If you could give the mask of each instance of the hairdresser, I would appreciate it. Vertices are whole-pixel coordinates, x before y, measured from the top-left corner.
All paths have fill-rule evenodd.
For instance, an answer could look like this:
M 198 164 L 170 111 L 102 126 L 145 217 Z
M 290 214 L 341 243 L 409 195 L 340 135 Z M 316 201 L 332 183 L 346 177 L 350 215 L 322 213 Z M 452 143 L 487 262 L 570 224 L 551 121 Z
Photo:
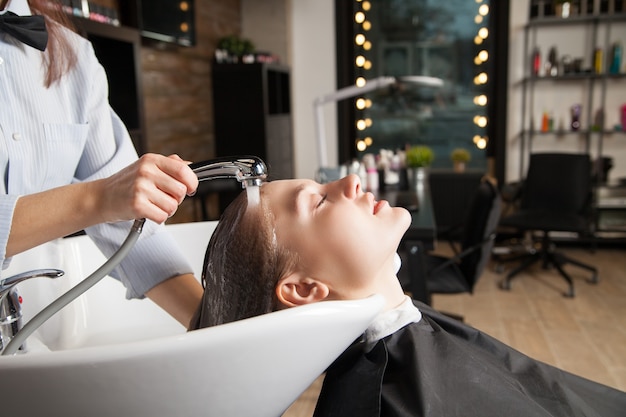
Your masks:
M 0 0 L 0 167 L 2 178 L 0 185 L 0 260 L 5 270 L 14 255 L 41 244 L 84 229 L 108 258 L 118 249 L 130 231 L 133 218 L 148 218 L 141 236 L 129 254 L 112 274 L 125 284 L 128 298 L 150 298 L 187 327 L 202 295 L 202 287 L 191 273 L 192 269 L 161 224 L 174 213 L 184 198 L 196 190 L 198 179 L 179 156 L 146 155 L 138 158 L 126 128 L 108 104 L 108 85 L 104 69 L 99 63 L 89 42 L 69 29 L 68 20 L 56 0 Z

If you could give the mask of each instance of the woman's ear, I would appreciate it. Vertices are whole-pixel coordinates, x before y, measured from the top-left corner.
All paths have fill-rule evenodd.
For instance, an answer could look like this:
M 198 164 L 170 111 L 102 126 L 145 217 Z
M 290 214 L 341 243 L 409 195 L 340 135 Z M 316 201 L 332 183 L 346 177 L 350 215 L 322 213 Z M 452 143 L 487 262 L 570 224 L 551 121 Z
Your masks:
M 327 285 L 316 279 L 302 276 L 297 273 L 293 273 L 282 279 L 278 283 L 276 287 L 276 294 L 279 301 L 286 307 L 292 307 L 311 303 L 324 300 L 329 294 L 329 289 Z

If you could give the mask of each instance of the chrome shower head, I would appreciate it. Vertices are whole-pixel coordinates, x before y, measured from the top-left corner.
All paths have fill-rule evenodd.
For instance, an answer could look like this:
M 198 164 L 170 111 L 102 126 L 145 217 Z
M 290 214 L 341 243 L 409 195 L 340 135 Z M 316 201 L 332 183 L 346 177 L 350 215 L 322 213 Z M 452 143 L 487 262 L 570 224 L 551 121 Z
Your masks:
M 190 164 L 190 167 L 198 177 L 199 181 L 218 179 L 235 179 L 241 183 L 243 188 L 250 186 L 259 186 L 267 177 L 267 167 L 263 160 L 255 156 L 245 155 L 238 155 L 240 156 L 222 157 Z

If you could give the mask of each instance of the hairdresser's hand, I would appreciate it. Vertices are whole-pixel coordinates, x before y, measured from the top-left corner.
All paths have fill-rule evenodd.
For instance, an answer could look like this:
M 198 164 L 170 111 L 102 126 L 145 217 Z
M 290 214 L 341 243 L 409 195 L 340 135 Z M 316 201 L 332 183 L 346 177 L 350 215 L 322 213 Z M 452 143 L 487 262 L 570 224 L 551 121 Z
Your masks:
M 161 223 L 173 215 L 185 197 L 194 193 L 198 185 L 198 178 L 188 166 L 188 162 L 184 161 L 177 155 L 166 156 L 154 154 L 145 154 L 139 160 L 112 176 L 104 180 L 104 194 L 101 198 L 103 221 L 109 222 L 145 218 Z

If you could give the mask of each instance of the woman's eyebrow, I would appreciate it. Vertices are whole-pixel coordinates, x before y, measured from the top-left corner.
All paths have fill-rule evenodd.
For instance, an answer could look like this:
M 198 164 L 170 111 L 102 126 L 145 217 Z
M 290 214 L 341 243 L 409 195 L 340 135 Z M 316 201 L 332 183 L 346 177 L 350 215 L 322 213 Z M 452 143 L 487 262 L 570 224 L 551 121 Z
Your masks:
M 293 203 L 292 210 L 293 211 L 297 213 L 300 212 L 302 206 L 302 202 L 303 194 L 306 189 L 306 184 L 299 184 L 294 191 L 294 198 L 292 202 Z

